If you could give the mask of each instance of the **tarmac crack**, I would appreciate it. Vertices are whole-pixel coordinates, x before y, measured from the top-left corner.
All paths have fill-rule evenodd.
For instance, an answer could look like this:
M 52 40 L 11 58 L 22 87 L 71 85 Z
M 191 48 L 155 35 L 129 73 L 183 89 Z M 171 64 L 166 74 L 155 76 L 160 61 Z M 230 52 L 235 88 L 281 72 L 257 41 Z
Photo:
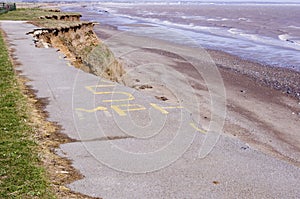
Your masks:
M 132 136 L 109 136 L 105 137 L 97 138 L 82 140 L 77 140 L 74 142 L 90 142 L 99 141 L 103 141 L 118 140 L 131 138 L 135 138 Z

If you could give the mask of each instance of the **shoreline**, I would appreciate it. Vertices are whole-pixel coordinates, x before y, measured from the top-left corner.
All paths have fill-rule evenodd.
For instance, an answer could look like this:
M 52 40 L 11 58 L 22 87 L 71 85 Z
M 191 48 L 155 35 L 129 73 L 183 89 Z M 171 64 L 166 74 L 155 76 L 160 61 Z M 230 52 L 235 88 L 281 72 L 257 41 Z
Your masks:
M 297 8 L 288 6 L 280 7 L 267 6 L 262 8 L 259 6 L 248 7 L 241 3 L 239 7 L 227 5 L 223 6 L 211 5 L 194 6 L 186 5 L 177 5 L 163 6 L 148 4 L 143 4 L 135 5 L 131 3 L 117 5 L 103 4 L 87 6 L 87 8 L 74 8 L 87 13 L 87 20 L 96 20 L 101 23 L 106 23 L 114 25 L 118 27 L 122 30 L 131 30 L 136 33 L 134 24 L 143 24 L 152 25 L 159 28 L 147 29 L 146 34 L 150 33 L 159 34 L 158 38 L 166 37 L 163 39 L 172 41 L 172 35 L 179 33 L 178 43 L 182 44 L 186 44 L 186 39 L 192 38 L 196 45 L 204 46 L 213 49 L 227 49 L 226 51 L 230 53 L 255 62 L 259 62 L 263 65 L 267 64 L 295 69 L 299 71 L 299 60 L 297 52 L 299 49 L 298 41 L 300 24 L 295 20 L 299 14 Z M 143 28 L 136 32 L 144 34 Z M 108 14 L 102 12 L 107 10 Z M 265 14 L 258 14 L 262 11 Z M 173 13 L 179 13 L 174 15 Z
M 225 51 L 220 50 L 216 50 L 206 49 L 211 56 L 215 61 L 218 67 L 237 73 L 248 76 L 249 77 L 258 83 L 275 90 L 280 91 L 285 94 L 298 100 L 300 100 L 300 72 L 289 68 L 282 67 L 269 65 L 265 65 L 255 61 L 249 60 L 243 58 L 229 53 Z M 231 64 L 232 63 L 225 62 L 228 60 L 237 60 Z M 224 61 L 221 60 L 223 57 Z
M 300 71 L 294 69 L 266 64 L 264 64 L 238 56 L 222 50 L 222 49 L 219 50 L 207 48 L 201 48 L 208 52 L 208 53 L 215 62 L 219 69 L 220 68 L 244 75 L 251 78 L 258 83 L 268 87 L 275 90 L 280 91 L 285 94 L 298 100 L 300 100 Z M 121 33 L 126 33 L 134 35 L 138 37 L 140 36 L 130 32 L 118 30 L 118 27 L 111 25 L 104 24 L 106 25 L 101 26 L 102 28 L 115 31 Z M 105 40 L 110 37 L 103 32 L 98 31 L 97 35 L 101 40 Z M 175 45 L 179 44 L 162 40 L 164 42 L 170 43 Z M 229 60 L 235 60 L 234 62 L 230 62 Z M 156 40 L 161 40 L 159 39 L 153 39 Z M 185 45 L 187 47 L 191 46 Z
M 283 81 L 287 76 L 297 78 L 300 74 L 292 71 L 274 68 L 270 68 L 221 52 L 207 50 L 218 67 L 223 79 L 227 95 L 227 115 L 225 121 L 224 132 L 227 136 L 231 136 L 239 139 L 245 142 L 263 152 L 300 167 L 300 137 L 297 132 L 300 114 L 300 100 L 285 92 L 272 88 L 260 77 L 254 78 L 249 76 L 258 71 L 262 72 L 262 77 L 266 78 L 268 74 L 275 72 Z M 210 94 L 203 80 L 193 76 L 193 69 L 188 69 L 188 64 L 178 58 L 174 55 L 149 49 L 145 50 L 139 43 L 142 44 L 145 37 L 138 36 L 127 32 L 122 32 L 122 39 L 117 41 L 109 41 L 114 34 L 120 34 L 120 31 L 113 28 L 102 27 L 99 25 L 94 27 L 96 33 L 112 51 L 118 58 L 129 49 L 133 48 L 136 54 L 128 57 L 129 60 L 124 57 L 120 60 L 125 64 L 124 70 L 128 73 L 128 78 L 126 74 L 123 83 L 127 86 L 135 88 L 140 91 L 157 98 L 165 99 L 164 101 L 171 103 L 179 102 L 166 86 L 162 86 L 158 83 L 149 81 L 149 79 L 165 75 L 169 75 L 149 70 L 136 71 L 135 66 L 144 65 L 156 63 L 158 59 L 160 64 L 168 64 L 177 71 L 187 76 L 192 86 L 196 91 L 200 104 L 199 110 L 192 113 L 199 116 L 200 122 L 204 129 L 209 129 L 211 113 L 210 107 Z M 167 44 L 174 45 L 164 41 L 156 39 L 151 39 L 151 41 L 159 46 Z M 240 70 L 245 66 L 249 67 L 251 70 Z M 191 110 L 196 107 L 191 104 Z M 228 67 L 233 65 L 236 67 Z M 269 85 L 273 85 L 271 81 Z

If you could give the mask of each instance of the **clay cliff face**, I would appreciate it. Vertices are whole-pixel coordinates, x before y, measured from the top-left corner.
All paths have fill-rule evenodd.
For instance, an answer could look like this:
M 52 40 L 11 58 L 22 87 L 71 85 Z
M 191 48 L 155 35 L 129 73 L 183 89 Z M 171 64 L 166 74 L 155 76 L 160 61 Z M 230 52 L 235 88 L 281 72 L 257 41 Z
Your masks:
M 58 48 L 66 57 L 73 65 L 85 71 L 110 80 L 119 82 L 121 79 L 121 77 L 124 73 L 122 66 L 105 44 L 101 41 L 99 39 L 93 31 L 94 23 L 88 22 L 79 22 L 77 23 L 70 23 L 70 25 L 64 25 L 63 27 L 47 28 L 39 28 L 29 33 L 33 35 L 36 46 L 37 47 L 49 48 L 50 47 Z M 67 17 L 63 18 L 67 20 Z

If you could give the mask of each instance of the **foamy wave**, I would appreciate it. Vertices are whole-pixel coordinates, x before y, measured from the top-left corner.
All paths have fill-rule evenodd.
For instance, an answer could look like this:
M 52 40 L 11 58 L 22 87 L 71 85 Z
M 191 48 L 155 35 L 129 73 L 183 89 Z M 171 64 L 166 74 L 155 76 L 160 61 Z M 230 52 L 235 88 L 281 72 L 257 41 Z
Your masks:
M 208 32 L 212 34 L 220 35 L 220 28 L 215 27 L 201 26 L 194 25 L 194 23 L 185 24 L 177 23 L 172 22 L 167 20 L 165 20 L 161 23 L 163 24 L 171 27 L 180 28 L 184 29 L 201 31 Z M 155 22 L 159 22 L 157 23 L 160 24 L 160 22 L 159 20 Z
M 278 38 L 282 41 L 290 43 L 290 45 L 296 46 L 296 49 L 300 50 L 300 38 L 296 38 L 291 36 L 288 34 L 281 34 L 283 35 L 279 35 Z
M 247 18 L 238 18 L 239 21 L 243 21 L 250 22 L 251 20 Z
M 119 14 L 116 16 L 128 18 L 134 20 L 139 20 L 159 25 L 163 25 L 171 27 L 186 29 L 191 30 L 195 30 L 209 32 L 215 34 L 221 29 L 216 27 L 198 26 L 193 24 L 195 23 L 184 24 L 172 22 L 168 20 L 162 20 L 157 18 L 149 17 L 134 17 L 129 15 Z
M 253 34 L 245 33 L 244 31 L 234 28 L 229 29 L 228 31 L 231 35 L 231 36 L 242 39 L 250 40 L 252 41 L 264 43 L 268 41 L 269 40 L 271 39 L 269 38 Z
M 210 18 L 205 20 L 209 21 L 227 21 L 230 19 L 226 18 Z
M 300 45 L 300 39 L 298 40 L 294 40 L 295 44 Z
M 300 27 L 298 26 L 291 25 L 287 27 L 290 27 L 288 28 L 300 29 Z
M 228 32 L 234 35 L 239 35 L 243 33 L 242 31 L 235 28 L 232 28 L 228 30 Z
M 289 36 L 291 35 L 285 34 L 280 35 L 277 37 L 281 40 L 277 40 L 273 38 L 255 34 L 246 33 L 242 30 L 236 29 L 237 28 L 232 28 L 227 31 L 232 37 L 240 39 L 247 41 L 251 41 L 257 43 L 265 45 L 269 45 L 273 46 L 289 48 L 293 49 L 300 50 L 300 38 L 298 39 L 293 39 Z
M 182 19 L 187 19 L 200 20 L 206 20 L 207 18 L 203 16 L 181 16 Z
M 137 21 L 141 21 L 155 25 L 159 26 L 163 26 L 172 28 L 185 30 L 192 31 L 196 33 L 200 33 L 201 32 L 207 34 L 214 35 L 220 37 L 225 37 L 230 38 L 237 39 L 249 42 L 254 42 L 261 45 L 268 45 L 280 47 L 290 48 L 300 50 L 300 46 L 299 45 L 300 41 L 299 39 L 291 41 L 289 35 L 284 34 L 278 36 L 280 40 L 277 40 L 273 38 L 255 34 L 247 33 L 242 30 L 234 28 L 228 29 L 221 27 L 198 26 L 193 23 L 183 24 L 184 23 L 173 22 L 168 20 L 164 20 L 157 18 L 149 16 L 145 17 L 130 16 L 125 14 L 114 14 L 124 19 L 128 19 L 129 23 L 133 23 Z M 194 19 L 194 16 L 182 16 L 182 18 L 190 18 Z M 203 20 L 204 16 L 197 16 Z
M 287 34 L 281 34 L 283 35 L 279 35 L 278 38 L 283 41 L 287 41 L 289 37 L 289 35 Z
M 220 21 L 218 19 L 210 18 L 208 19 L 206 20 L 208 21 Z

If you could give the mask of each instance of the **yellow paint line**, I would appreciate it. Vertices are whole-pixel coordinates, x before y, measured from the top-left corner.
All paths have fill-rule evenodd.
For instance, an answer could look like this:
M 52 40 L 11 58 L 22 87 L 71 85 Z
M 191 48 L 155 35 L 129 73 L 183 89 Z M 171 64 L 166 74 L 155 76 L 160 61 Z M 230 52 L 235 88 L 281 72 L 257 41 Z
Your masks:
M 205 134 L 208 132 L 206 130 L 198 128 L 195 124 L 196 123 L 191 122 L 190 124 L 193 128 L 201 133 Z
M 105 107 L 99 106 L 93 109 L 88 109 L 80 108 L 76 108 L 77 111 L 82 111 L 86 112 L 91 113 L 98 111 L 105 111 L 108 109 Z
M 85 88 L 95 94 L 97 94 L 97 93 L 96 89 L 99 88 L 112 87 L 116 86 L 113 84 L 100 84 L 102 85 L 98 85 L 86 86 Z
M 164 109 L 181 109 L 185 107 L 179 106 L 172 106 L 162 107 L 156 104 L 152 103 L 149 104 L 154 108 L 158 110 L 163 114 L 168 114 L 169 112 Z
M 112 95 L 117 94 L 121 94 L 127 96 L 127 98 L 121 99 L 116 99 L 102 100 L 102 102 L 115 102 L 128 101 L 133 100 L 135 99 L 133 95 L 127 92 L 99 92 L 95 93 L 100 95 L 101 93 L 102 95 L 104 94 L 108 94 Z
M 121 116 L 125 116 L 127 115 L 126 112 L 135 111 L 145 110 L 146 108 L 144 106 L 137 104 L 122 104 L 120 105 L 112 105 L 111 108 L 115 111 Z M 121 109 L 121 107 L 126 107 L 126 109 Z M 137 107 L 135 108 L 128 108 L 130 107 Z

